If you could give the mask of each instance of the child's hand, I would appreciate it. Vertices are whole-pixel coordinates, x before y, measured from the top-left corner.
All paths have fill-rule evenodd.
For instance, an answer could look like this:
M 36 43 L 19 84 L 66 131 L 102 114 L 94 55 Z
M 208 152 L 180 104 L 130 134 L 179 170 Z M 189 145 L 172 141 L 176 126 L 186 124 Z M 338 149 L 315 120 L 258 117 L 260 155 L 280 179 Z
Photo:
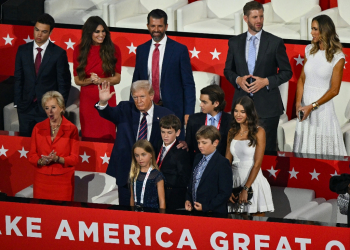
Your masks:
M 199 202 L 194 202 L 194 208 L 198 211 L 202 211 L 202 204 L 198 203 Z
M 192 209 L 193 209 L 190 201 L 186 200 L 185 205 L 185 209 L 188 211 L 192 211 Z
M 235 201 L 234 201 L 236 198 L 233 193 L 232 193 L 229 199 L 230 202 L 235 203 Z
M 182 148 L 180 149 L 184 149 L 188 151 L 189 151 L 188 146 L 186 142 L 187 141 L 179 141 L 179 143 L 177 146 L 178 149 Z

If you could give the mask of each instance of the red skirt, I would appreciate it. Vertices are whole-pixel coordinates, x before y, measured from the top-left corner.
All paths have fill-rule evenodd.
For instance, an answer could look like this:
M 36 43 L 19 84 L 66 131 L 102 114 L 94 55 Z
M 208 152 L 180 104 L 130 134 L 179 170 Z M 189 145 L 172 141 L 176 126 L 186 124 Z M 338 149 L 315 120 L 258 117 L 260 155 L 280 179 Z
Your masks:
M 74 201 L 74 168 L 70 171 L 61 175 L 48 175 L 40 173 L 36 171 L 34 180 L 33 191 L 33 197 L 39 199 L 59 200 L 62 201 Z

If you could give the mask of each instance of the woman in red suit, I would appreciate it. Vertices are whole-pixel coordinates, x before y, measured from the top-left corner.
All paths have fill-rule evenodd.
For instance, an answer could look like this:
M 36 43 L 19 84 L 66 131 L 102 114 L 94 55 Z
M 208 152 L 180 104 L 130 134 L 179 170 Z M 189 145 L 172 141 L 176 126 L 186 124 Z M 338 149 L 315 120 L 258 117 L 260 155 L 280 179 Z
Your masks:
M 114 142 L 116 134 L 116 128 L 113 123 L 100 117 L 94 106 L 99 100 L 98 90 L 97 85 L 101 84 L 103 81 L 110 82 L 111 93 L 115 91 L 113 85 L 120 83 L 121 63 L 121 55 L 120 50 L 116 45 L 112 43 L 110 33 L 104 21 L 99 16 L 92 16 L 84 23 L 80 44 L 74 50 L 73 56 L 74 70 L 74 79 L 76 84 L 81 86 L 80 101 L 80 118 L 82 137 L 83 140 L 106 142 Z M 109 101 L 109 105 L 113 107 L 116 106 L 116 99 L 112 97 Z
M 29 160 L 36 168 L 34 183 L 34 198 L 71 201 L 74 196 L 74 167 L 78 162 L 79 137 L 77 128 L 63 116 L 65 109 L 64 100 L 61 94 L 56 91 L 49 91 L 42 96 L 42 106 L 49 118 L 37 124 L 33 130 L 31 140 L 31 148 L 29 154 Z

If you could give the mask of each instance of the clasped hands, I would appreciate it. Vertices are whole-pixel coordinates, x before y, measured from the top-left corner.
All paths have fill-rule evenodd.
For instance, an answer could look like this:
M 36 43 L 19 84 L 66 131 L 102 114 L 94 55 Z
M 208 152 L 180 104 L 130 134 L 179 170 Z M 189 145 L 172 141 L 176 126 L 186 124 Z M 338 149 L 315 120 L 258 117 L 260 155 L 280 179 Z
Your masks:
M 296 115 L 301 123 L 303 121 L 309 116 L 311 112 L 313 107 L 312 104 L 305 106 L 301 106 L 301 104 L 297 104 L 296 107 Z M 302 111 L 304 113 L 303 117 L 304 118 L 300 120 L 299 117 L 299 111 Z
M 268 86 L 269 84 L 269 82 L 267 78 L 263 78 L 251 75 L 245 75 L 247 76 L 239 77 L 237 78 L 236 82 L 241 88 L 243 90 L 248 93 L 253 93 L 253 94 L 257 92 L 264 87 Z M 256 80 L 255 81 L 251 83 L 248 83 L 247 80 L 248 78 L 252 78 Z
M 188 211 L 192 211 L 193 209 L 191 202 L 188 200 L 186 200 L 185 205 L 185 209 Z M 194 202 L 194 206 L 195 210 L 200 211 L 202 211 L 202 204 L 198 202 Z
M 96 85 L 100 85 L 102 82 L 101 77 L 100 79 L 96 73 L 90 73 L 91 76 L 90 77 L 91 82 Z
M 238 198 L 238 202 L 241 204 L 249 203 L 248 202 L 248 193 L 247 191 L 243 189 L 240 193 Z M 229 200 L 230 202 L 235 203 L 235 201 L 237 198 L 237 196 L 236 198 L 232 192 L 230 199 L 229 197 Z
M 48 165 L 52 162 L 56 162 L 58 157 L 56 154 L 57 153 L 53 150 L 48 156 L 42 155 L 41 156 L 40 160 L 39 158 L 38 164 L 42 166 L 47 165 Z

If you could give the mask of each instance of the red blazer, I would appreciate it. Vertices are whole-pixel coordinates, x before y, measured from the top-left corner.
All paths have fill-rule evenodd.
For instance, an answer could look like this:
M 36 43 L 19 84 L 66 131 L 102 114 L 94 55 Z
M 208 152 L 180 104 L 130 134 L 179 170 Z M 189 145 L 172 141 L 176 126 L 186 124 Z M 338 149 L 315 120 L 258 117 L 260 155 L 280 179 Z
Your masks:
M 79 150 L 79 138 L 78 131 L 75 125 L 70 122 L 64 117 L 62 117 L 61 125 L 55 138 L 53 142 L 51 140 L 51 136 L 50 123 L 49 118 L 39 123 L 34 127 L 31 138 L 31 148 L 29 154 L 29 161 L 36 167 L 37 171 L 43 174 L 50 175 L 58 175 L 66 173 L 70 171 L 74 170 L 74 166 L 77 165 L 79 158 L 78 152 Z M 58 157 L 63 157 L 65 161 L 64 165 L 57 163 L 52 162 L 51 164 L 43 166 L 38 166 L 38 161 L 41 157 L 41 155 L 49 155 L 54 149 Z

